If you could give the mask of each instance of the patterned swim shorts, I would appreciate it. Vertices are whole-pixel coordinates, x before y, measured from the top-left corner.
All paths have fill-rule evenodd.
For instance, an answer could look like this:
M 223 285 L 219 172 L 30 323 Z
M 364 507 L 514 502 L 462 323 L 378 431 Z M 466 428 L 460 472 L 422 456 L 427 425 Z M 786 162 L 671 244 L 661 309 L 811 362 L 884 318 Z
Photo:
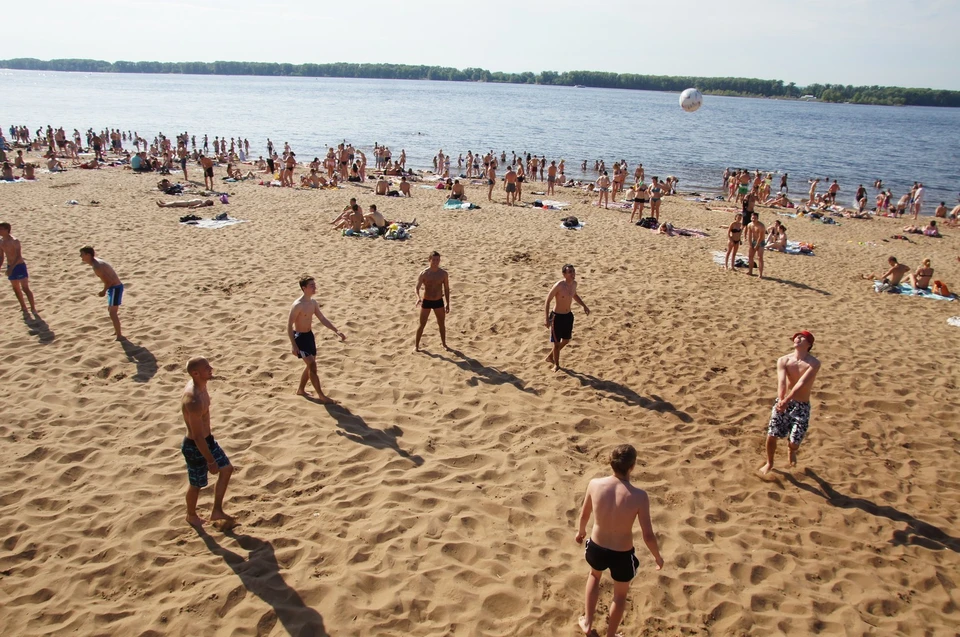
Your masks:
M 775 403 L 771 412 L 771 416 L 768 427 L 768 435 L 778 438 L 788 438 L 791 443 L 798 445 L 803 441 L 808 429 L 811 410 L 810 403 L 806 402 L 788 401 L 786 409 L 782 412 L 778 412 Z

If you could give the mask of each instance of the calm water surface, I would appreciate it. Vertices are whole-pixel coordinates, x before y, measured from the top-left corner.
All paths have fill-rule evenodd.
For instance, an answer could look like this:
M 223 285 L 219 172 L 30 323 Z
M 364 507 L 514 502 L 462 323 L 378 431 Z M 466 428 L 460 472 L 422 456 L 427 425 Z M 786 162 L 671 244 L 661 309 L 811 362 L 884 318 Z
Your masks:
M 32 130 L 49 124 L 69 130 L 106 127 L 135 130 L 150 139 L 158 132 L 249 138 L 254 155 L 264 153 L 267 136 L 279 147 L 287 140 L 302 160 L 319 155 L 345 138 L 366 151 L 376 142 L 390 146 L 396 157 L 404 147 L 412 167 L 429 167 L 438 148 L 455 155 L 468 151 L 529 152 L 567 160 L 567 175 L 580 177 L 580 161 L 628 159 L 632 167 L 642 161 L 649 175 L 678 175 L 683 190 L 716 190 L 725 166 L 788 172 L 791 193 L 806 193 L 806 180 L 814 176 L 837 178 L 842 188 L 840 201 L 850 203 L 857 186 L 882 178 L 898 198 L 915 180 L 927 185 L 930 213 L 939 200 L 955 203 L 960 185 L 960 108 L 882 107 L 706 96 L 701 110 L 690 115 L 678 108 L 678 94 L 606 89 L 418 81 L 249 77 L 62 73 L 0 70 L 0 127 L 26 123 Z

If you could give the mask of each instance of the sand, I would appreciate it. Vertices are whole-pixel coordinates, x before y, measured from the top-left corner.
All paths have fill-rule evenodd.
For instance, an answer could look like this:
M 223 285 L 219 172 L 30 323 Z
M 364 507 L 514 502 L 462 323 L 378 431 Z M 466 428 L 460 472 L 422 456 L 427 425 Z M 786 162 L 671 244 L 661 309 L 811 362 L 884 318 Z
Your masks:
M 248 223 L 214 230 L 178 225 L 181 209 L 157 209 L 156 177 L 107 169 L 41 175 L 37 183 L 3 186 L 4 217 L 22 243 L 43 322 L 24 322 L 9 288 L 0 292 L 2 436 L 5 452 L 0 477 L 0 624 L 5 635 L 576 635 L 587 568 L 573 536 L 587 481 L 607 473 L 606 456 L 615 445 L 629 441 L 640 451 L 633 482 L 647 490 L 666 568 L 657 573 L 637 534 L 640 563 L 622 626 L 625 635 L 953 634 L 960 625 L 958 358 L 960 330 L 947 324 L 960 304 L 874 294 L 859 272 L 881 272 L 890 253 L 913 268 L 930 255 L 938 278 L 960 289 L 960 230 L 946 230 L 946 238 L 884 242 L 906 222 L 844 220 L 839 227 L 783 218 L 792 239 L 816 243 L 816 257 L 767 254 L 767 281 L 721 270 L 712 262 L 732 215 L 674 197 L 663 203 L 663 219 L 711 233 L 707 238 L 667 237 L 627 224 L 628 212 L 598 210 L 578 191 L 560 189 L 552 198 L 574 204 L 566 213 L 487 204 L 480 188 L 467 189 L 481 211 L 443 211 L 444 194 L 416 188 L 412 200 L 376 197 L 366 185 L 319 192 L 224 183 L 231 204 L 214 207 Z M 186 360 L 207 355 L 217 375 L 210 383 L 213 430 L 236 467 L 226 506 L 241 522 L 230 534 L 210 528 L 202 536 L 184 523 L 185 468 L 179 447 L 185 429 L 178 410 Z M 812 426 L 795 469 L 787 468 L 782 444 L 770 479 L 756 476 L 776 385 L 775 364 L 799 329 L 813 330 L 823 366 L 814 392 Z M 324 390 L 341 405 L 327 408 L 293 395 L 303 365 L 289 351 L 284 322 L 304 271 L 317 277 L 322 310 L 348 337 L 344 344 L 320 326 L 318 363 Z M 574 337 L 558 374 L 547 364 L 542 302 L 565 262 L 575 263 L 590 317 L 577 310 Z M 453 291 L 446 353 L 431 321 L 420 354 L 413 353 L 416 277 L 434 248 L 442 253 Z M 327 223 L 351 196 L 419 226 L 405 242 L 340 237 Z M 98 281 L 77 253 L 87 243 L 116 268 L 127 288 L 120 314 L 129 342 L 115 343 Z M 596 627 L 604 632 L 612 587 L 605 576 Z M 580 232 L 561 229 L 557 221 L 570 213 L 587 221 Z M 200 515 L 210 515 L 211 487 L 200 495 Z M 768 225 L 776 213 L 760 208 Z

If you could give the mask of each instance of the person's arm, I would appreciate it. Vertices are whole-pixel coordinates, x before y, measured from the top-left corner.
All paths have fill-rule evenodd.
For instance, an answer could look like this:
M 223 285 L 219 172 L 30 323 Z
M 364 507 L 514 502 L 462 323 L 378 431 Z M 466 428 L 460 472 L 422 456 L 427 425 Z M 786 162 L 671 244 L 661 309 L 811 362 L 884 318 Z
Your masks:
M 787 394 L 783 400 L 784 405 L 791 400 L 794 395 L 804 389 L 805 389 L 811 385 L 819 368 L 819 362 L 814 364 L 809 365 L 808 369 L 803 373 L 791 391 Z
M 97 295 L 101 297 L 105 296 L 108 287 L 106 282 L 106 278 L 102 272 L 102 266 L 95 262 L 93 266 L 94 273 L 100 278 L 103 285 L 103 289 Z
M 545 303 L 545 325 L 549 328 L 550 320 L 550 312 L 551 302 L 557 294 L 559 283 L 555 284 L 548 294 Z
M 637 516 L 641 529 L 643 541 L 654 558 L 657 566 L 657 570 L 661 570 L 664 564 L 664 560 L 660 554 L 657 539 L 652 527 L 649 508 L 649 499 L 647 495 L 643 493 Z
M 587 315 L 591 314 L 589 309 L 582 300 L 579 296 L 578 294 L 575 294 L 573 298 L 584 310 Z
M 785 410 L 787 402 L 786 396 L 787 390 L 786 357 L 781 357 L 777 362 L 778 394 L 776 409 L 780 412 L 786 411 Z
M 592 499 L 589 485 L 588 485 L 581 510 L 577 536 L 576 534 L 575 540 L 578 544 L 582 543 L 586 535 L 586 526 L 593 511 Z
M 445 312 L 449 314 L 450 308 L 450 295 L 449 278 L 446 273 L 442 282 L 443 289 L 446 301 Z
M 420 293 L 421 288 L 424 285 L 423 280 L 423 276 L 424 272 L 421 272 L 418 277 L 416 286 L 415 291 L 417 298 L 415 305 L 420 306 L 422 302 L 422 299 Z
M 335 333 L 339 337 L 341 341 L 345 341 L 345 335 L 340 331 L 324 316 L 320 310 L 319 305 L 315 303 L 315 312 L 314 312 L 320 323 Z

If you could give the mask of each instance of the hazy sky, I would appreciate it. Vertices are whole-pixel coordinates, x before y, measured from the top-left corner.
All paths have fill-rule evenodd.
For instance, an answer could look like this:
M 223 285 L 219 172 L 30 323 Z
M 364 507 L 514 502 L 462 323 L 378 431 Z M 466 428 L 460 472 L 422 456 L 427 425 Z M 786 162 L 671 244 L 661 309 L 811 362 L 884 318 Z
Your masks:
M 275 2 L 243 0 L 74 0 L 11 2 L 4 10 L 5 35 L 0 46 L 0 57 L 75 58 L 176 61 L 239 60 L 273 62 L 383 62 L 484 68 L 503 71 L 590 70 L 662 75 L 732 76 L 778 79 L 803 85 L 814 82 L 960 89 L 960 40 L 955 33 L 960 21 L 960 3 L 955 0 L 768 0 L 758 3 L 722 3 L 715 0 L 690 0 L 676 3 L 615 0 L 594 3 L 565 0 L 537 1 L 426 2 L 407 0 L 366 0 L 362 2 Z

